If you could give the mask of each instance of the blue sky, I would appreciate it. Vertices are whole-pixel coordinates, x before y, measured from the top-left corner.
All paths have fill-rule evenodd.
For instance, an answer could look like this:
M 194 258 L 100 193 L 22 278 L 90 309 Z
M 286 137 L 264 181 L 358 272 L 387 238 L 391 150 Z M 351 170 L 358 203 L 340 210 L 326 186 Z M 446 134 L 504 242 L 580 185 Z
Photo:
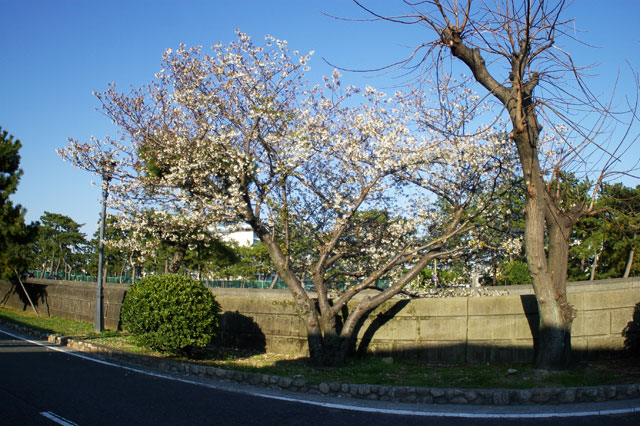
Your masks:
M 21 166 L 25 172 L 14 200 L 27 208 L 27 221 L 36 220 L 46 211 L 64 214 L 85 225 L 83 229 L 89 237 L 96 231 L 99 212 L 99 187 L 92 184 L 96 177 L 61 160 L 54 150 L 65 146 L 68 136 L 85 142 L 92 136 L 99 138 L 117 133 L 107 118 L 97 108 L 99 104 L 91 92 L 105 90 L 108 82 L 116 82 L 121 90 L 147 83 L 159 69 L 162 51 L 180 44 L 209 46 L 220 41 L 225 43 L 233 39 L 236 27 L 259 40 L 266 34 L 288 41 L 291 48 L 303 51 L 315 50 L 310 77 L 312 81 L 333 70 L 322 58 L 346 68 L 374 68 L 402 59 L 412 46 L 426 39 L 424 29 L 416 26 L 401 26 L 385 23 L 339 21 L 323 15 L 321 11 L 344 17 L 362 18 L 367 16 L 350 0 L 244 0 L 240 1 L 152 0 L 0 0 L 0 126 L 23 142 Z M 636 19 L 640 16 L 640 2 L 633 0 L 576 0 L 566 15 L 575 17 L 580 39 L 599 48 L 595 49 L 576 48 L 574 57 L 579 64 L 600 63 L 591 82 L 596 91 L 608 93 L 619 70 L 628 77 L 626 59 L 635 70 L 640 70 L 640 30 Z M 393 83 L 388 76 L 344 74 L 349 83 L 384 87 Z M 403 10 L 400 0 L 367 0 L 365 4 L 382 12 Z M 639 146 L 629 156 L 640 156 Z

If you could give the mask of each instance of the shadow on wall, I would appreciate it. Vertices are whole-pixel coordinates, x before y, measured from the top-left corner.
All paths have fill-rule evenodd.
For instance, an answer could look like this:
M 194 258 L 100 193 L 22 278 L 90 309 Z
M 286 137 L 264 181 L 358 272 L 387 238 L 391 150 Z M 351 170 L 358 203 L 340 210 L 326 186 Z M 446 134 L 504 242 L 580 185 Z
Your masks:
M 389 321 L 394 317 L 408 305 L 409 301 L 408 299 L 404 299 L 393 304 L 393 306 L 386 311 L 378 314 L 370 323 L 362 336 L 355 352 L 359 356 L 365 356 L 367 353 L 372 340 L 376 332 Z M 354 335 L 358 335 L 358 330 L 360 330 L 367 319 L 370 319 L 371 312 L 367 312 L 356 326 Z
M 520 295 L 522 307 L 530 329 L 533 340 L 533 350 L 531 353 L 532 362 L 535 360 L 539 346 L 538 342 L 539 326 L 540 322 L 537 301 L 535 295 L 532 294 Z
M 363 357 L 371 355 L 386 357 L 390 356 L 429 363 L 483 363 L 487 362 L 498 363 L 512 362 L 521 363 L 532 363 L 536 358 L 536 352 L 539 348 L 539 314 L 535 295 L 528 294 L 520 296 L 523 311 L 525 315 L 533 341 L 533 347 L 528 346 L 492 345 L 474 344 L 470 342 L 428 344 L 418 346 L 409 342 L 394 342 L 386 344 L 380 344 L 376 342 L 375 337 L 377 331 L 390 321 L 411 303 L 408 299 L 401 300 L 394 304 L 388 309 L 373 316 L 369 315 L 358 324 L 357 330 L 366 327 L 357 342 L 351 342 L 351 353 L 359 357 Z M 630 355 L 640 357 L 640 302 L 635 307 L 633 318 L 622 331 L 622 335 L 625 339 L 624 348 L 615 349 L 601 348 L 588 350 L 584 349 L 573 348 L 571 354 L 575 361 L 624 358 Z M 364 325 L 367 318 L 371 321 L 368 325 Z
M 255 354 L 261 354 L 266 352 L 266 338 L 259 326 L 253 318 L 240 314 L 238 311 L 234 312 L 227 311 L 222 314 L 220 318 L 219 327 L 215 340 L 215 344 L 224 347 L 230 347 L 249 351 Z
M 11 306 L 18 308 L 22 308 L 22 311 L 31 310 L 31 305 L 29 297 L 39 314 L 46 313 L 47 317 L 49 314 L 49 309 L 47 297 L 47 286 L 45 285 L 31 284 L 27 282 L 24 282 L 24 286 L 27 292 L 25 292 L 20 284 L 12 281 L 8 291 L 4 294 L 0 300 L 0 304 Z M 42 307 L 46 308 L 46 312 L 41 312 Z M 20 301 L 18 303 L 16 299 Z
M 622 332 L 622 336 L 625 338 L 624 343 L 625 350 L 627 350 L 631 356 L 636 357 L 640 357 L 640 303 L 636 303 L 635 307 L 632 320 L 628 323 Z
M 375 342 L 375 336 L 376 332 L 410 304 L 410 299 L 402 299 L 395 303 L 388 309 L 372 317 L 370 312 L 365 316 L 356 327 L 356 336 L 361 328 L 365 326 L 366 320 L 371 320 L 358 341 L 351 341 L 351 352 L 358 357 L 374 356 L 381 357 L 395 357 L 428 363 L 446 363 L 451 364 L 497 362 L 516 362 L 529 363 L 534 361 L 534 349 L 526 347 L 491 345 L 473 345 L 466 342 L 454 343 L 446 343 L 442 342 L 417 346 L 410 343 L 398 344 L 398 342 L 392 343 L 386 348 Z M 521 302 L 535 343 L 538 330 L 538 312 L 535 296 L 531 295 L 522 295 Z

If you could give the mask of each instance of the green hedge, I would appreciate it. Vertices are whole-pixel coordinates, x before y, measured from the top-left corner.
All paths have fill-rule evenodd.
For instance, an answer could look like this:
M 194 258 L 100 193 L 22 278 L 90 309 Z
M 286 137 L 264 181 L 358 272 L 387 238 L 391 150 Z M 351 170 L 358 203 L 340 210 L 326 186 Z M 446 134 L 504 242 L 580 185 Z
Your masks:
M 139 344 L 164 352 L 191 354 L 193 349 L 205 347 L 215 335 L 219 324 L 220 308 L 213 295 L 201 283 L 180 275 L 162 275 L 147 277 L 132 285 L 124 300 L 121 313 L 122 327 L 136 337 Z

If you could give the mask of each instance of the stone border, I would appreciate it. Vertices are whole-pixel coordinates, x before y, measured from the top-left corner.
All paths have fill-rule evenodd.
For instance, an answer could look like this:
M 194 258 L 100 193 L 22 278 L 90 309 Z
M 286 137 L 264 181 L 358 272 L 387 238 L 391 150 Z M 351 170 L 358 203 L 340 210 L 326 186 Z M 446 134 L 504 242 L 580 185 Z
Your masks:
M 484 405 L 528 405 L 583 403 L 632 399 L 640 397 L 640 384 L 561 388 L 505 389 L 468 389 L 426 388 L 418 387 L 331 383 L 309 384 L 305 380 L 279 376 L 245 372 L 170 360 L 163 360 L 148 356 L 126 352 L 83 341 L 38 331 L 0 319 L 0 324 L 22 333 L 46 340 L 51 343 L 65 346 L 74 350 L 95 354 L 102 358 L 122 361 L 153 368 L 162 371 L 227 381 L 277 390 L 306 393 L 334 397 L 422 404 L 461 404 Z

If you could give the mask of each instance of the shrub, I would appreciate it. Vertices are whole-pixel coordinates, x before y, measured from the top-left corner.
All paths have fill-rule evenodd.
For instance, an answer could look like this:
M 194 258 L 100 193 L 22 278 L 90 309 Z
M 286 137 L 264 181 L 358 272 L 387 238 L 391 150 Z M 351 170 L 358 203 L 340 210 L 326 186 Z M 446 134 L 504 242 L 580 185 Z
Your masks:
M 187 277 L 176 275 L 149 276 L 132 285 L 125 297 L 121 312 L 122 327 L 133 335 L 139 344 L 164 352 L 181 352 L 190 356 L 194 348 L 203 348 L 208 344 L 217 331 L 220 312 L 220 308 L 211 292 L 200 283 Z
M 502 279 L 508 284 L 514 285 L 523 284 L 531 284 L 531 280 L 527 263 L 525 262 L 516 260 L 509 262 L 504 265 L 502 275 Z

